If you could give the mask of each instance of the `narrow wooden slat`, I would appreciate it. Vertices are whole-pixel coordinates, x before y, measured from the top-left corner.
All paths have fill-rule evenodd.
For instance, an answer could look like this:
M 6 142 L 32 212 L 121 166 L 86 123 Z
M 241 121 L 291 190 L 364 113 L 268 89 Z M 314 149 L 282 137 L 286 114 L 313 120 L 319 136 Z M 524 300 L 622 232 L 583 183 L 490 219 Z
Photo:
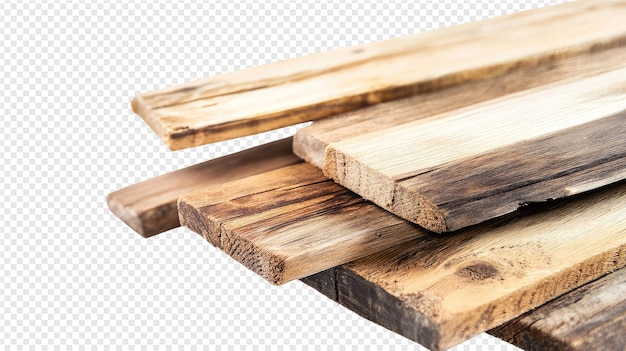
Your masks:
M 205 234 L 212 232 L 214 241 L 237 260 L 272 282 L 277 284 L 325 269 L 362 254 L 371 254 L 355 262 L 337 267 L 335 274 L 338 301 L 369 319 L 435 350 L 448 348 L 477 334 L 501 324 L 566 292 L 626 265 L 626 184 L 614 186 L 556 203 L 539 211 L 530 210 L 524 216 L 488 223 L 447 236 L 435 236 L 384 211 L 314 174 L 309 164 L 287 167 L 294 178 L 307 177 L 309 181 L 270 187 L 267 191 L 257 186 L 262 180 L 284 179 L 282 170 L 270 172 L 268 177 L 255 176 L 223 186 L 220 193 L 203 192 L 183 196 L 179 202 L 181 222 Z M 395 241 L 405 243 L 380 251 L 383 245 L 389 245 Z M 309 279 L 319 286 L 324 280 Z
M 455 230 L 513 212 L 528 203 L 569 196 L 626 178 L 626 140 L 623 136 L 626 122 L 626 69 L 620 69 L 571 83 L 546 86 L 503 97 L 439 115 L 334 143 L 327 146 L 324 173 L 341 184 L 397 215 L 438 233 Z
M 282 284 L 379 251 L 421 235 L 424 231 L 370 203 L 324 177 L 319 169 L 305 163 L 291 166 L 228 183 L 219 188 L 183 195 L 179 201 L 179 211 L 181 223 L 204 236 L 212 244 L 221 248 L 232 257 L 274 284 Z
M 621 68 L 626 67 L 626 47 L 619 47 L 614 49 L 587 55 L 578 56 L 562 60 L 554 63 L 516 69 L 506 74 L 469 82 L 455 86 L 376 105 L 320 120 L 307 127 L 301 129 L 295 134 L 293 150 L 298 156 L 319 168 L 323 168 L 326 147 L 332 143 L 429 117 L 510 94 L 557 82 L 565 83 L 587 78 Z
M 499 327 L 492 329 L 489 333 L 528 351 L 552 350 L 559 351 L 572 351 L 576 350 L 585 351 L 595 350 L 610 351 L 621 351 L 626 350 L 626 269 L 621 269 L 604 277 L 583 286 L 558 298 Z M 307 282 L 318 281 L 317 287 L 323 287 L 325 282 L 331 283 L 335 279 L 313 279 L 319 277 L 310 278 Z M 331 298 L 335 295 L 317 288 Z
M 385 101 L 408 96 L 482 78 L 500 75 L 520 67 L 531 67 L 603 50 L 624 44 L 626 31 L 623 20 L 626 15 L 626 2 L 615 0 L 597 0 L 593 1 L 579 1 L 556 6 L 375 43 L 318 54 L 209 78 L 162 90 L 138 95 L 133 101 L 132 107 L 173 150 L 260 132 L 291 124 L 320 118 Z
M 301 162 L 291 151 L 292 138 L 288 138 L 283 140 L 277 141 L 205 162 L 176 171 L 162 175 L 152 179 L 132 185 L 111 193 L 107 197 L 107 203 L 112 212 L 139 234 L 145 237 L 149 237 L 179 226 L 178 212 L 176 204 L 180 195 L 189 192 L 193 192 L 217 186 L 226 182 Z

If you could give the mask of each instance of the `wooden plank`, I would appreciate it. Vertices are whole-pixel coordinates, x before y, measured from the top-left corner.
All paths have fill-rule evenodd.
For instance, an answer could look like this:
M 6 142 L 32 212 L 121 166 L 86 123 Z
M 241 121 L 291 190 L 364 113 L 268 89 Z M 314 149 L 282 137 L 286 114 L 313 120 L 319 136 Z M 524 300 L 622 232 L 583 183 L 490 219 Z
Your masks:
M 597 280 L 590 282 L 504 324 L 487 331 L 489 334 L 529 351 L 553 350 L 558 351 L 590 350 L 623 351 L 626 343 L 626 268 L 622 268 Z M 338 302 L 336 281 L 335 279 L 337 268 L 331 268 L 300 280 L 334 301 Z M 355 310 L 359 315 L 374 314 L 382 309 L 376 309 L 371 312 Z M 414 322 L 410 319 L 405 321 L 408 329 Z M 379 307 L 378 301 L 373 301 L 370 307 Z M 364 308 L 365 304 L 361 303 L 350 307 Z M 382 320 L 383 316 L 369 319 Z M 399 313 L 400 317 L 409 313 Z
M 571 83 L 550 85 L 510 95 L 439 115 L 334 143 L 327 147 L 324 168 L 325 174 L 367 199 L 397 215 L 438 233 L 455 230 L 513 212 L 528 203 L 569 196 L 626 178 L 626 141 L 623 137 L 626 118 L 626 68 L 617 70 Z
M 599 51 L 624 44 L 626 32 L 623 19 L 626 15 L 626 2 L 622 0 L 598 0 L 594 1 L 579 1 L 502 17 L 375 43 L 317 54 L 209 78 L 153 92 L 138 95 L 132 102 L 133 110 L 142 117 L 172 150 L 184 148 L 260 132 L 300 122 L 317 119 L 381 102 L 434 90 L 468 81 L 505 74 L 513 69 L 557 62 L 567 58 Z
M 348 264 L 321 273 L 318 277 L 309 279 L 315 288 L 332 276 L 336 283 L 335 293 L 326 295 L 358 314 L 433 350 L 443 350 L 512 319 L 561 295 L 626 265 L 626 185 L 622 184 L 561 202 L 549 208 L 507 221 L 500 221 L 448 236 L 427 235 Z M 568 322 L 570 327 L 581 326 L 579 335 L 574 329 L 562 335 L 583 336 L 585 330 L 594 330 L 601 338 L 602 328 L 595 329 L 593 319 L 587 324 L 577 318 Z M 622 311 L 597 309 L 601 312 L 596 323 L 605 316 L 619 316 L 623 314 L 623 303 L 614 297 L 607 305 L 619 305 Z M 608 332 L 623 331 L 623 326 L 607 322 Z M 606 344 L 620 339 L 621 332 L 616 339 L 607 337 Z M 601 299 L 593 292 L 585 298 Z M 521 317 L 525 324 L 533 324 L 525 317 Z M 589 305 L 593 314 L 593 301 Z M 615 323 L 621 323 L 621 319 L 615 319 Z
M 336 281 L 335 293 L 340 303 L 364 316 L 432 349 L 444 349 L 503 323 L 566 292 L 626 265 L 626 184 L 608 187 L 545 206 L 530 206 L 522 216 L 511 219 L 494 221 L 461 231 L 452 235 L 438 236 L 402 220 L 348 192 L 337 196 L 340 187 L 305 169 L 316 170 L 306 163 L 289 167 L 290 172 L 274 171 L 267 177 L 255 176 L 222 186 L 220 191 L 182 196 L 179 204 L 182 223 L 203 234 L 240 262 L 276 284 L 322 270 L 358 255 L 367 253 L 373 242 L 390 244 L 395 240 L 404 243 L 370 255 L 355 262 L 338 267 L 332 275 Z M 266 191 L 256 186 L 264 180 L 275 183 Z M 309 179 L 301 182 L 284 180 L 288 177 Z M 324 279 L 312 279 L 314 285 L 324 284 Z M 331 285 L 326 284 L 325 291 L 331 295 Z
M 300 129 L 294 137 L 293 151 L 298 156 L 319 168 L 323 168 L 326 147 L 332 143 L 414 121 L 525 90 L 557 82 L 571 82 L 626 67 L 626 46 L 609 50 L 565 59 L 554 63 L 516 69 L 506 74 L 469 82 L 455 86 L 371 106 L 320 120 L 307 127 Z
M 374 205 L 324 177 L 318 168 L 302 163 L 225 184 L 221 187 L 182 196 L 179 202 L 180 222 L 204 236 L 210 243 L 221 248 L 232 257 L 274 284 L 282 284 L 294 279 L 305 277 L 331 267 L 354 260 L 422 235 L 424 231 Z
M 552 350 L 574 350 L 587 351 L 592 350 L 615 351 L 626 351 L 626 269 L 621 269 L 595 281 L 589 283 L 509 322 L 488 332 L 489 333 L 528 351 Z M 332 298 L 333 294 L 327 295 Z
M 193 192 L 217 186 L 227 182 L 300 162 L 300 160 L 292 154 L 291 149 L 292 138 L 288 138 L 198 164 L 129 186 L 111 193 L 107 197 L 107 203 L 112 212 L 139 234 L 145 237 L 149 237 L 179 226 L 178 212 L 176 203 L 180 195 L 189 192 Z

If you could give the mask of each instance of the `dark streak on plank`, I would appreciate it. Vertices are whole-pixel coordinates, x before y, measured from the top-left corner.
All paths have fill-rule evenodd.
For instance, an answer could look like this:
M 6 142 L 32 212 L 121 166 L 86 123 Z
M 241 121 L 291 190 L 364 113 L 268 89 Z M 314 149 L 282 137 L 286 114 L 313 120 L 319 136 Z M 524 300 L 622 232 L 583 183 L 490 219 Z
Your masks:
M 488 332 L 493 335 L 528 351 L 552 350 L 559 351 L 584 351 L 591 350 L 622 351 L 626 350 L 626 269 L 623 268 L 595 281 L 578 288 L 547 303 L 534 310 Z
M 519 143 L 490 152 L 447 164 L 425 173 L 398 182 L 403 186 L 415 190 L 428 199 L 444 213 L 447 228 L 452 231 L 510 213 L 527 204 L 562 198 L 626 179 L 626 111 L 613 116 L 574 127 L 537 139 Z

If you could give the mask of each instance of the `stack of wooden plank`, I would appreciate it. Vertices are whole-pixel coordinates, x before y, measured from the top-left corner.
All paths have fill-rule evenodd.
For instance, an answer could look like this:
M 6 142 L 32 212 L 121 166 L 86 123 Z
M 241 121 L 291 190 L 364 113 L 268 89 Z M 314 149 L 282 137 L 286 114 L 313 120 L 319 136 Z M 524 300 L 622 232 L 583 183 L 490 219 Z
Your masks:
M 299 279 L 355 312 L 433 350 L 446 349 L 485 331 L 526 349 L 626 350 L 626 181 L 626 29 L 626 0 L 577 1 L 576 2 L 252 68 L 136 96 L 131 107 L 174 150 L 265 131 L 305 121 L 316 120 L 293 137 L 199 164 L 110 193 L 107 200 L 112 211 L 142 236 L 151 236 L 183 224 L 275 285 Z

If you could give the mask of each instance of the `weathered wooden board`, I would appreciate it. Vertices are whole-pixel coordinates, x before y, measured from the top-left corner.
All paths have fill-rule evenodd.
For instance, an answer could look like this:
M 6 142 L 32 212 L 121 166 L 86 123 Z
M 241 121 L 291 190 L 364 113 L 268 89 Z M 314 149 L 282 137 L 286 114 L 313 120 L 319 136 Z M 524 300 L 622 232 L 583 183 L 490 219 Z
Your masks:
M 178 203 L 181 223 L 204 236 L 212 244 L 221 248 L 232 257 L 274 284 L 282 284 L 382 250 L 424 234 L 425 231 L 383 210 L 324 177 L 318 168 L 302 163 L 225 184 L 220 187 L 182 196 Z
M 509 322 L 488 332 L 489 333 L 528 351 L 553 350 L 573 350 L 588 351 L 592 350 L 613 351 L 626 351 L 626 269 L 621 269 L 595 281 L 589 283 Z M 329 286 L 334 280 L 326 279 L 316 285 L 321 292 L 327 292 L 321 288 L 328 282 Z M 307 281 L 313 285 L 314 277 Z M 335 295 L 326 293 L 330 298 Z
M 597 280 L 590 282 L 504 324 L 487 331 L 490 334 L 528 351 L 552 350 L 557 351 L 571 351 L 575 350 L 586 351 L 596 350 L 609 351 L 623 351 L 626 345 L 626 268 L 622 268 Z M 337 268 L 331 268 L 300 280 L 334 301 L 338 303 L 336 279 Z M 369 304 L 363 303 L 351 306 L 357 308 L 377 308 L 377 300 Z M 355 310 L 360 315 L 376 313 L 376 309 L 371 312 Z M 391 311 L 383 310 L 386 314 Z
M 379 104 L 319 120 L 307 127 L 301 129 L 295 134 L 293 149 L 294 153 L 303 159 L 319 168 L 323 168 L 326 147 L 332 143 L 429 117 L 506 95 L 556 82 L 571 82 L 626 67 L 626 46 L 587 55 L 577 56 L 548 64 L 516 69 L 502 75 L 464 83 L 451 87 Z
M 107 203 L 113 213 L 138 233 L 146 238 L 179 226 L 178 212 L 176 203 L 181 194 L 214 187 L 226 182 L 265 172 L 282 167 L 302 162 L 291 152 L 291 137 L 233 154 L 211 160 L 132 185 L 111 193 L 107 197 Z
M 556 203 L 548 208 L 506 221 L 502 220 L 447 236 L 427 235 L 348 264 L 342 265 L 303 280 L 358 314 L 433 350 L 447 349 L 479 333 L 496 327 L 561 295 L 626 265 L 626 184 L 621 184 Z M 529 345 L 565 336 L 575 345 L 589 331 L 589 342 L 607 332 L 604 345 L 610 346 L 622 340 L 624 305 L 618 290 L 615 295 L 603 289 L 605 295 L 597 296 L 601 282 L 586 294 L 567 295 L 511 323 L 522 323 L 516 326 L 510 323 L 508 333 L 528 333 Z M 493 334 L 506 339 L 510 336 L 506 331 L 496 329 Z M 599 327 L 604 317 L 613 318 L 615 324 L 608 322 Z M 579 319 L 571 319 L 571 310 L 581 314 Z M 536 326 L 535 331 L 521 331 L 528 325 Z M 580 299 L 584 305 L 567 305 Z
M 626 178 L 626 140 L 623 136 L 626 128 L 626 68 L 617 70 L 574 82 L 545 86 L 510 95 L 398 126 L 333 143 L 327 147 L 324 168 L 325 175 L 397 215 L 438 233 L 455 230 L 510 213 L 529 203 L 569 196 Z
M 217 76 L 153 92 L 138 95 L 132 102 L 132 107 L 173 150 L 256 133 L 304 121 L 313 120 L 381 102 L 408 96 L 468 81 L 505 74 L 513 69 L 557 62 L 566 58 L 600 51 L 623 44 L 626 36 L 626 27 L 623 20 L 626 15 L 626 2 L 614 0 L 579 1 L 488 20 L 355 47 L 336 50 Z
M 445 236 L 433 235 L 366 202 L 306 169 L 316 170 L 306 163 L 269 173 L 268 177 L 255 176 L 220 187 L 220 191 L 182 196 L 179 204 L 182 223 L 203 234 L 239 261 L 274 283 L 279 283 L 321 270 L 362 253 L 373 245 L 389 244 L 394 240 L 406 242 L 338 268 L 336 275 L 338 301 L 372 320 L 433 349 L 444 349 L 505 322 L 562 294 L 626 264 L 626 185 L 613 186 L 555 203 L 536 212 L 532 205 L 523 216 L 495 221 Z M 260 180 L 275 182 L 265 190 L 256 187 Z

